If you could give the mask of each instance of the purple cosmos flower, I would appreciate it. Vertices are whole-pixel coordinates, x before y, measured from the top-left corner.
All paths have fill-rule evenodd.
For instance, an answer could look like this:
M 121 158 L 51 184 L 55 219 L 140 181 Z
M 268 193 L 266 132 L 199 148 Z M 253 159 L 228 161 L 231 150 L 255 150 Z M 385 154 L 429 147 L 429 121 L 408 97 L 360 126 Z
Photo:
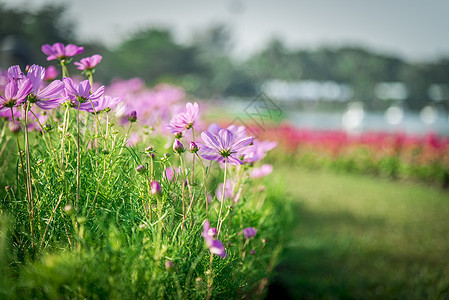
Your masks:
M 4 96 L 0 95 L 0 112 L 4 111 L 21 104 L 24 102 L 26 97 L 32 89 L 32 85 L 30 79 L 25 79 L 20 82 L 16 81 L 12 81 L 7 84 L 4 92 Z
M 69 99 L 72 107 L 78 109 L 78 105 L 80 110 L 84 111 L 88 111 L 92 108 L 92 104 L 94 104 L 94 106 L 98 106 L 98 101 L 95 101 L 102 97 L 104 92 L 104 86 L 102 86 L 94 93 L 90 94 L 91 87 L 88 80 L 83 80 L 77 87 L 71 78 L 64 78 L 63 80 L 66 92 Z M 92 101 L 91 105 L 90 101 Z
M 60 60 L 64 60 L 68 58 L 84 52 L 84 47 L 79 47 L 75 45 L 71 44 L 69 44 L 65 46 L 61 43 L 56 43 L 51 46 L 48 44 L 42 45 L 41 50 L 47 55 L 48 55 L 47 59 L 48 61 L 56 59 Z
M 224 193 L 224 199 L 229 199 L 233 198 L 233 184 L 232 180 L 227 180 Z M 223 183 L 220 183 L 217 188 L 215 194 L 218 200 L 221 201 L 223 198 Z
M 176 174 L 180 174 L 181 173 L 181 169 L 180 167 L 175 169 L 171 168 L 173 167 L 168 167 L 165 172 L 167 179 L 168 180 L 170 181 L 174 179 Z
M 170 122 L 167 126 L 167 129 L 172 133 L 177 133 L 192 128 L 196 119 L 197 119 L 199 112 L 199 108 L 197 103 L 191 104 L 193 103 L 188 102 L 186 105 L 186 112 L 180 113 L 175 116 Z
M 89 71 L 93 69 L 101 62 L 103 56 L 96 54 L 95 55 L 81 59 L 80 62 L 76 62 L 74 63 L 77 67 L 77 69 L 84 71 Z
M 206 245 L 211 253 L 219 256 L 223 258 L 226 257 L 226 252 L 224 247 L 222 243 L 217 239 L 213 239 L 213 237 L 209 235 L 210 225 L 208 221 L 206 219 L 203 224 L 203 228 L 202 237 L 204 238 Z
M 95 102 L 94 106 L 95 108 L 95 112 L 106 111 L 108 111 L 113 108 L 117 106 L 121 99 L 118 97 L 113 97 L 106 95 L 103 96 L 103 97 L 96 101 Z M 92 105 L 87 111 L 91 113 L 94 113 L 94 108 L 93 110 Z
M 33 87 L 29 94 L 28 99 L 31 103 L 35 103 L 39 108 L 46 110 L 52 109 L 58 106 L 66 98 L 61 95 L 64 90 L 64 84 L 60 80 L 56 80 L 51 83 L 47 86 L 41 89 L 44 79 L 45 75 L 45 68 L 37 65 L 32 65 L 29 69 L 27 74 L 27 78 L 31 81 Z
M 26 78 L 25 74 L 23 73 L 18 65 L 15 65 L 8 68 L 8 70 L 7 75 L 8 73 L 8 82 L 15 81 L 20 81 Z
M 47 81 L 51 81 L 57 78 L 59 71 L 53 66 L 49 66 L 45 71 L 44 80 Z
M 209 131 L 205 131 L 200 134 L 205 144 L 199 145 L 199 151 L 202 157 L 208 160 L 213 160 L 224 163 L 227 160 L 230 164 L 235 165 L 239 165 L 243 164 L 239 157 L 244 155 L 248 149 L 244 149 L 248 146 L 253 142 L 253 137 L 248 137 L 238 140 L 236 140 L 234 135 L 229 130 L 225 129 L 221 129 L 216 136 Z
M 260 178 L 265 176 L 271 174 L 273 170 L 273 166 L 269 164 L 265 164 L 261 166 L 262 167 L 252 169 L 250 172 L 249 176 L 252 178 Z
M 253 227 L 248 227 L 243 230 L 243 233 L 245 237 L 245 239 L 248 239 L 253 237 L 257 234 L 257 230 Z
M 254 162 L 263 159 L 266 155 L 267 152 L 273 149 L 277 146 L 277 142 L 265 141 L 261 141 L 255 140 L 253 146 L 252 151 L 247 151 L 244 156 L 243 161 L 246 162 Z
M 246 130 L 244 126 L 231 125 L 226 128 L 226 129 L 230 131 L 235 137 L 236 140 L 239 140 L 244 138 L 247 137 L 246 132 Z M 218 133 L 222 128 L 218 124 L 214 123 L 208 127 L 208 131 L 215 135 L 218 135 Z

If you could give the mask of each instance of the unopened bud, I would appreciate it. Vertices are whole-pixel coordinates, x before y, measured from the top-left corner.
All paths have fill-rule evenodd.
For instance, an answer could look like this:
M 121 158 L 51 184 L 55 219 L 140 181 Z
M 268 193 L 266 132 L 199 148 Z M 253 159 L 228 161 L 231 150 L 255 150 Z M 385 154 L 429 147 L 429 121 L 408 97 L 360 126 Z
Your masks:
M 195 153 L 198 152 L 199 149 L 195 142 L 191 141 L 189 147 L 189 149 L 191 153 Z
M 175 270 L 175 266 L 173 262 L 169 260 L 168 259 L 165 263 L 165 267 L 168 272 L 174 272 Z
M 128 120 L 133 123 L 134 122 L 136 122 L 137 118 L 137 113 L 136 111 L 132 111 L 128 116 Z
M 151 184 L 151 193 L 154 195 L 160 195 L 162 192 L 161 187 L 158 181 L 152 181 Z
M 138 165 L 136 169 L 138 173 L 142 173 L 146 171 L 146 167 L 143 165 Z
M 74 211 L 72 206 L 70 205 L 66 205 L 64 208 L 64 210 L 69 216 L 73 214 Z
M 152 153 L 154 150 L 155 149 L 151 146 L 150 146 L 146 148 L 145 149 L 145 153 Z
M 184 152 L 185 150 L 185 149 L 182 143 L 177 139 L 174 142 L 173 147 L 173 151 L 176 153 L 180 154 Z

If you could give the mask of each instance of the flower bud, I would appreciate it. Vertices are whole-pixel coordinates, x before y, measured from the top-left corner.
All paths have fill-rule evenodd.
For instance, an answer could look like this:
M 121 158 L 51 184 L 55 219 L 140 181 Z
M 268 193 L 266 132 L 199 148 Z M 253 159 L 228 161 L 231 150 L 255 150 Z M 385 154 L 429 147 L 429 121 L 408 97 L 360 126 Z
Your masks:
M 175 270 L 175 266 L 173 262 L 169 260 L 168 259 L 165 263 L 165 267 L 168 272 L 174 272 Z
M 138 165 L 136 169 L 138 173 L 142 173 L 146 171 L 146 167 L 143 165 Z
M 7 192 L 12 188 L 9 186 L 5 186 L 6 193 Z
M 178 139 L 182 138 L 183 135 L 182 132 L 178 132 L 174 134 L 175 138 Z
M 70 205 L 66 205 L 64 208 L 64 210 L 69 216 L 73 214 L 74 211 L 72 206 Z
M 191 153 L 195 153 L 198 152 L 199 149 L 195 142 L 191 141 L 189 147 L 189 149 Z
M 158 181 L 152 181 L 151 184 L 151 193 L 154 195 L 160 195 L 162 192 L 161 187 Z
M 136 111 L 132 111 L 128 116 L 128 120 L 133 123 L 134 122 L 136 122 L 137 118 L 137 113 Z
M 149 153 L 148 156 L 149 157 L 153 160 L 155 159 L 155 156 L 153 152 L 151 153 Z
M 51 124 L 47 124 L 43 126 L 43 130 L 46 132 L 50 132 L 52 129 L 52 125 Z
M 145 153 L 152 153 L 154 150 L 155 149 L 151 146 L 150 146 L 146 148 L 145 149 Z
M 251 255 L 255 255 L 255 250 L 253 249 L 251 249 L 250 252 Z
M 13 133 L 19 133 L 21 131 L 21 127 L 19 123 L 10 123 L 9 126 L 10 131 Z
M 185 150 L 185 149 L 182 143 L 177 139 L 176 139 L 173 145 L 173 151 L 176 153 L 180 154 L 184 152 Z

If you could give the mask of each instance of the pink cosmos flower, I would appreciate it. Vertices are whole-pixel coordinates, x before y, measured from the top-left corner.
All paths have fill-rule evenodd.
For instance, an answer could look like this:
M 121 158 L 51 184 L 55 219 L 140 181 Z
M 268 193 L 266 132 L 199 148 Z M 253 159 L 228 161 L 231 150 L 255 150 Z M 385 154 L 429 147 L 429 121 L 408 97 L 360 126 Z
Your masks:
M 44 80 L 47 81 L 51 81 L 57 78 L 59 71 L 57 70 L 55 66 L 49 66 L 45 71 Z
M 35 104 L 42 109 L 47 110 L 52 109 L 58 106 L 66 98 L 61 95 L 64 90 L 64 84 L 60 80 L 56 80 L 52 82 L 47 86 L 41 89 L 44 80 L 45 74 L 45 68 L 37 65 L 32 65 L 29 69 L 27 74 L 27 78 L 31 81 L 32 85 L 32 89 L 29 94 L 28 98 L 30 102 Z
M 82 81 L 77 87 L 71 78 L 64 78 L 63 80 L 67 96 L 71 103 L 72 107 L 78 109 L 78 105 L 80 110 L 84 111 L 88 111 L 92 108 L 92 104 L 95 106 L 98 106 L 98 100 L 103 96 L 104 92 L 104 86 L 101 86 L 98 90 L 91 94 L 90 92 L 91 88 L 88 80 Z M 90 101 L 92 101 L 91 105 Z
M 0 95 L 0 111 L 11 110 L 9 109 L 21 104 L 25 101 L 26 97 L 32 89 L 32 85 L 30 79 L 25 79 L 20 82 L 16 81 L 12 81 L 7 84 L 4 92 L 4 96 Z
M 85 71 L 86 70 L 90 71 L 91 70 L 95 68 L 101 61 L 103 56 L 96 54 L 95 55 L 81 59 L 80 62 L 76 62 L 74 63 L 77 67 L 77 69 Z
M 225 129 L 221 129 L 216 135 L 208 131 L 201 132 L 201 136 L 205 144 L 198 144 L 199 148 L 199 152 L 203 158 L 209 160 L 213 160 L 224 163 L 227 160 L 230 164 L 235 165 L 239 165 L 243 164 L 239 157 L 244 155 L 248 149 L 244 149 L 253 142 L 253 137 L 248 137 L 238 140 L 236 140 L 234 135 L 229 130 Z
M 167 129 L 172 133 L 177 133 L 192 128 L 198 116 L 199 112 L 199 107 L 197 103 L 191 104 L 193 103 L 188 102 L 186 105 L 186 111 L 182 113 L 177 114 L 170 122 L 167 126 Z
M 252 169 L 249 174 L 250 177 L 253 178 L 260 178 L 268 175 L 272 173 L 273 169 L 273 166 L 270 164 L 265 164 L 261 166 L 262 167 Z
M 277 146 L 277 142 L 267 141 L 263 141 L 255 140 L 254 143 L 252 151 L 248 151 L 245 153 L 243 161 L 246 162 L 254 162 L 263 159 L 266 155 L 267 152 L 272 150 L 273 149 Z
M 224 199 L 229 199 L 233 198 L 233 184 L 232 180 L 227 180 L 224 193 Z M 221 201 L 223 198 L 223 183 L 220 183 L 217 187 L 215 194 L 218 200 Z
M 111 109 L 117 106 L 121 99 L 118 97 L 113 97 L 106 95 L 103 96 L 103 97 L 98 100 L 94 102 L 95 111 L 98 112 L 102 111 L 106 109 Z M 93 113 L 94 111 L 91 105 L 90 108 L 86 111 Z
M 173 169 L 172 167 L 168 167 L 165 172 L 167 179 L 167 180 L 172 181 L 174 179 L 176 179 L 175 176 L 176 175 L 181 173 L 181 167 Z
M 56 59 L 60 60 L 64 60 L 70 57 L 72 57 L 83 52 L 84 52 L 84 47 L 79 47 L 75 45 L 71 44 L 66 45 L 65 47 L 62 43 L 56 43 L 51 46 L 48 44 L 44 44 L 41 48 L 42 51 L 47 55 L 48 55 L 47 59 L 48 61 Z
M 8 82 L 15 81 L 20 81 L 27 77 L 25 75 L 24 73 L 23 73 L 18 65 L 14 65 L 14 66 L 9 67 L 7 72 L 8 76 Z
M 257 230 L 253 227 L 248 227 L 243 230 L 243 233 L 245 237 L 245 239 L 248 239 L 255 236 L 257 234 Z
M 211 253 L 219 256 L 223 258 L 226 257 L 226 252 L 224 247 L 222 243 L 217 239 L 213 239 L 213 238 L 209 233 L 211 228 L 209 223 L 206 219 L 203 224 L 203 228 L 202 237 L 204 238 L 206 245 Z

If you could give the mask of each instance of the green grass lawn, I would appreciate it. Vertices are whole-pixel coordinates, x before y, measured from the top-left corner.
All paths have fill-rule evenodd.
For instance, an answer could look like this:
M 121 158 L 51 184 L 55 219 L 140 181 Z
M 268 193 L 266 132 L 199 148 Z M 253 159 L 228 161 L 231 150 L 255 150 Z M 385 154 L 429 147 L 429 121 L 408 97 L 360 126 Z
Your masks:
M 449 298 L 449 193 L 435 188 L 400 182 L 391 182 L 384 179 L 362 176 L 278 167 L 275 171 L 285 178 L 290 196 L 294 199 L 296 217 L 290 241 L 286 248 L 282 262 L 277 269 L 278 273 L 269 291 L 268 298 L 278 298 L 279 293 L 283 293 L 283 298 L 306 299 L 432 299 Z

